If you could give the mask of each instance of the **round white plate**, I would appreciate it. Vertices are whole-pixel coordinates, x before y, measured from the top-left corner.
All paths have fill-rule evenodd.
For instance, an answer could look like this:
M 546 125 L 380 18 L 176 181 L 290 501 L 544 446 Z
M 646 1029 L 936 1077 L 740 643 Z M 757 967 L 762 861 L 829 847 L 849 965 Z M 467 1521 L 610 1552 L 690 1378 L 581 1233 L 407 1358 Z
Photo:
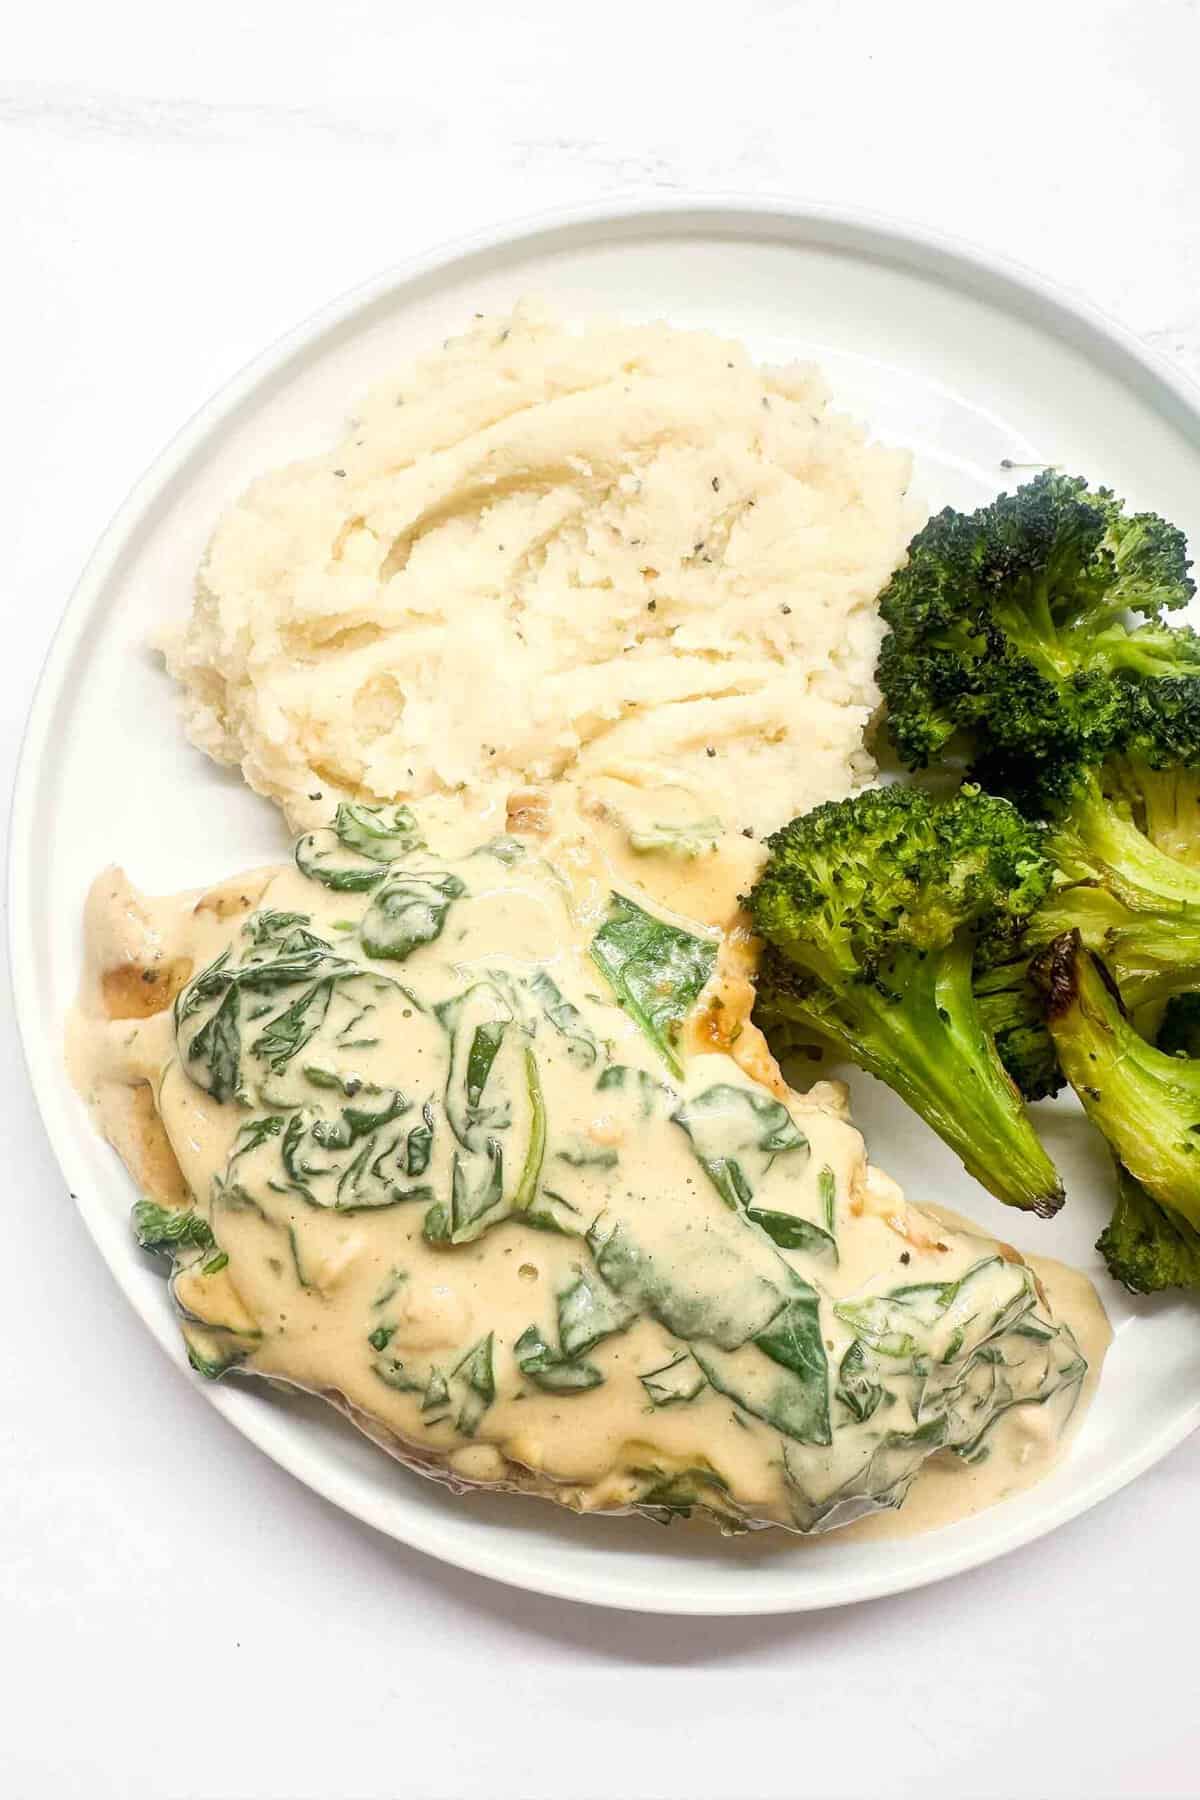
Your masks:
M 1200 395 L 1119 328 L 1028 275 L 970 250 L 884 221 L 811 208 L 714 201 L 541 220 L 445 248 L 340 302 L 271 350 L 198 415 L 155 464 L 106 534 L 68 607 L 33 706 L 12 816 L 11 933 L 17 1012 L 44 1121 L 80 1210 L 122 1289 L 171 1357 L 186 1368 L 165 1284 L 136 1250 L 127 1224 L 132 1184 L 92 1129 L 63 1072 L 62 1024 L 79 979 L 81 902 L 92 875 L 113 859 L 151 892 L 199 885 L 287 852 L 276 812 L 183 742 L 169 684 L 145 648 L 153 626 L 188 609 L 193 573 L 217 514 L 255 473 L 329 443 L 363 387 L 483 312 L 537 293 L 573 319 L 604 311 L 712 328 L 745 340 L 761 360 L 817 359 L 828 373 L 838 405 L 864 418 L 878 436 L 915 449 L 918 486 L 931 506 L 975 504 L 1014 481 L 1001 462 L 1060 462 L 1176 519 L 1200 545 Z M 979 1563 L 1037 1537 L 1125 1483 L 1184 1437 L 1200 1416 L 1200 1316 L 1184 1302 L 1131 1302 L 1100 1274 L 1092 1245 L 1109 1207 L 1109 1173 L 1079 1114 L 1059 1105 L 1044 1115 L 1051 1148 L 1070 1181 L 1070 1204 L 1051 1226 L 1006 1212 L 973 1185 L 941 1144 L 875 1083 L 861 1081 L 855 1107 L 876 1155 L 916 1199 L 940 1199 L 1013 1239 L 1096 1270 L 1118 1335 L 1097 1401 L 1068 1461 L 1039 1488 L 936 1534 L 892 1543 L 803 1542 L 773 1531 L 730 1542 L 695 1527 L 663 1529 L 643 1520 L 577 1519 L 539 1502 L 481 1495 L 460 1499 L 392 1462 L 320 1405 L 231 1380 L 207 1389 L 213 1404 L 255 1443 L 329 1499 L 395 1537 L 465 1568 L 561 1597 L 660 1612 L 746 1614 L 828 1606 L 914 1586 Z

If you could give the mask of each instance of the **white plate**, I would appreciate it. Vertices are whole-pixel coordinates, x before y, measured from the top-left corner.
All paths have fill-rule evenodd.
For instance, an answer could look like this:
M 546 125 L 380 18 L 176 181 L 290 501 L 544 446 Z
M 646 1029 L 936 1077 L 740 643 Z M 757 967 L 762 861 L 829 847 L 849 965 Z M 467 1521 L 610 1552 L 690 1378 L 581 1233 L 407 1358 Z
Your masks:
M 79 909 L 88 881 L 107 860 L 120 859 L 141 887 L 163 891 L 205 883 L 286 850 L 275 811 L 187 747 L 176 724 L 171 687 L 144 648 L 153 625 L 188 608 L 192 575 L 216 515 L 254 473 L 326 444 L 369 381 L 470 320 L 532 291 L 574 318 L 601 310 L 713 328 L 744 339 L 761 359 L 817 358 L 831 377 L 837 404 L 862 416 L 879 436 L 915 448 L 919 486 L 930 503 L 974 504 L 1010 481 L 1000 460 L 1062 462 L 1177 520 L 1200 545 L 1200 396 L 1124 331 L 1030 276 L 971 251 L 864 215 L 720 201 L 541 220 L 442 249 L 340 302 L 267 353 L 193 421 L 154 465 L 103 539 L 66 612 L 33 707 L 13 809 L 11 872 L 12 955 L 18 1016 L 44 1121 L 80 1210 L 121 1287 L 171 1357 L 186 1366 L 164 1284 L 136 1251 L 128 1226 L 131 1183 L 94 1133 L 62 1070 L 61 1029 L 80 971 Z M 554 1595 L 657 1612 L 748 1614 L 827 1606 L 914 1586 L 982 1562 L 1042 1534 L 1130 1480 L 1191 1431 L 1200 1413 L 1200 1316 L 1182 1302 L 1132 1303 L 1100 1277 L 1118 1335 L 1092 1416 L 1066 1464 L 1038 1489 L 931 1536 L 890 1543 L 801 1542 L 773 1532 L 731 1542 L 694 1528 L 663 1529 L 639 1520 L 575 1519 L 541 1503 L 481 1495 L 459 1500 L 383 1456 L 318 1402 L 284 1402 L 253 1385 L 229 1382 L 206 1389 L 214 1405 L 256 1444 L 330 1500 L 403 1541 L 471 1570 Z M 943 1147 L 877 1085 L 863 1081 L 856 1109 L 878 1157 L 916 1199 L 939 1198 L 1022 1243 L 1096 1269 L 1092 1244 L 1109 1206 L 1109 1176 L 1080 1115 L 1060 1106 L 1046 1114 L 1051 1148 L 1070 1180 L 1071 1204 L 1051 1226 L 1006 1212 L 975 1188 Z

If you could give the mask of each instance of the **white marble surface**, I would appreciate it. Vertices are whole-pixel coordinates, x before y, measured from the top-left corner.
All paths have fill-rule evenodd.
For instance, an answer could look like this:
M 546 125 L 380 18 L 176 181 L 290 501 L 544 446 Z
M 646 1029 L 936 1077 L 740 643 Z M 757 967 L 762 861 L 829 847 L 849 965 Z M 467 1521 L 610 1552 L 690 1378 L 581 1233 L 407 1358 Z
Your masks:
M 974 237 L 1085 293 L 1200 375 L 1200 13 L 1194 0 L 858 0 L 858 4 L 620 0 L 590 10 L 545 0 L 298 4 L 212 0 L 203 8 L 42 0 L 8 23 L 0 76 L 0 184 L 4 205 L 5 682 L 0 692 L 0 761 L 11 768 L 36 670 L 76 572 L 122 494 L 179 422 L 259 347 L 325 299 L 415 248 L 497 217 L 613 194 L 730 187 L 870 206 Z M 1194 1440 L 1134 1487 L 1040 1545 L 940 1588 L 831 1615 L 747 1622 L 643 1620 L 529 1598 L 441 1568 L 340 1517 L 238 1439 L 147 1343 L 74 1217 L 26 1090 L 6 1005 L 0 1002 L 0 1091 L 7 1159 L 4 1409 L 0 1419 L 0 1794 L 21 1797 L 373 1800 L 784 1800 L 785 1795 L 1018 1797 L 1187 1796 L 1200 1791 L 1191 1621 L 1200 1591 L 1194 1527 L 1200 1448 Z

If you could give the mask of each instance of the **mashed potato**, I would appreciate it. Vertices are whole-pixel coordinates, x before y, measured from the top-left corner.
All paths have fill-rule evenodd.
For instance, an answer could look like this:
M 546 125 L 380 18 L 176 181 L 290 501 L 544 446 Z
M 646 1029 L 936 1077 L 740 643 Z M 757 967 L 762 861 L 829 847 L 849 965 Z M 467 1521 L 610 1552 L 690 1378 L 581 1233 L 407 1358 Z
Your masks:
M 525 304 L 510 319 L 483 321 L 373 394 L 337 449 L 259 478 L 219 525 L 200 570 L 191 622 L 163 648 L 182 689 L 191 739 L 280 804 L 294 828 L 326 821 L 336 799 L 384 800 L 574 776 L 614 814 L 645 833 L 703 820 L 706 828 L 759 833 L 818 801 L 846 794 L 873 773 L 862 735 L 878 698 L 872 675 L 881 631 L 873 599 L 902 554 L 914 522 L 907 503 L 908 456 L 866 442 L 859 427 L 830 410 L 824 382 L 812 367 L 756 368 L 742 346 L 699 332 L 606 323 L 575 333 Z

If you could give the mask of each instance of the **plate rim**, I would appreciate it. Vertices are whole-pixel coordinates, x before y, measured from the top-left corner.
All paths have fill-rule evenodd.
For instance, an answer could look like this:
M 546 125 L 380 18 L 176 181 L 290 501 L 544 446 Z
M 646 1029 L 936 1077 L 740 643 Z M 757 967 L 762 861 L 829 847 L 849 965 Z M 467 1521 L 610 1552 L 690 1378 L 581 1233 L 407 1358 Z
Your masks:
M 1056 335 L 1100 353 L 1152 392 L 1154 408 L 1200 441 L 1200 385 L 1119 321 L 1022 262 L 947 233 L 870 209 L 721 190 L 613 198 L 524 214 L 437 242 L 341 293 L 264 347 L 198 408 L 144 469 L 95 545 L 62 611 L 36 683 L 19 752 L 7 832 L 8 956 L 18 1040 L 39 1116 L 77 1212 L 127 1302 L 177 1368 L 188 1369 L 178 1334 L 141 1299 L 112 1243 L 104 1201 L 72 1167 L 73 1157 L 46 1058 L 62 1059 L 37 1003 L 34 978 L 36 856 L 30 854 L 41 764 L 60 691 L 99 597 L 154 501 L 169 490 L 203 442 L 304 352 L 394 294 L 488 252 L 533 251 L 537 241 L 574 235 L 593 240 L 607 227 L 618 237 L 680 235 L 708 228 L 733 239 L 776 231 L 797 242 L 856 251 L 1003 301 Z M 288 1444 L 269 1408 L 244 1408 L 241 1395 L 213 1382 L 201 1391 L 249 1443 L 323 1498 L 386 1535 L 455 1568 L 552 1598 L 657 1615 L 750 1617 L 830 1608 L 915 1589 L 994 1560 L 1055 1530 L 1137 1478 L 1200 1426 L 1200 1395 L 1138 1452 L 1030 1518 L 956 1550 L 940 1532 L 923 1538 L 929 1553 L 890 1575 L 885 1568 L 846 1573 L 837 1594 L 747 1593 L 743 1581 L 725 1599 L 692 1589 L 692 1573 L 681 1563 L 678 1591 L 609 1578 L 600 1592 L 595 1579 L 513 1566 L 512 1544 L 504 1530 L 482 1547 L 456 1541 L 440 1514 L 398 1521 L 342 1485 L 340 1473 Z

